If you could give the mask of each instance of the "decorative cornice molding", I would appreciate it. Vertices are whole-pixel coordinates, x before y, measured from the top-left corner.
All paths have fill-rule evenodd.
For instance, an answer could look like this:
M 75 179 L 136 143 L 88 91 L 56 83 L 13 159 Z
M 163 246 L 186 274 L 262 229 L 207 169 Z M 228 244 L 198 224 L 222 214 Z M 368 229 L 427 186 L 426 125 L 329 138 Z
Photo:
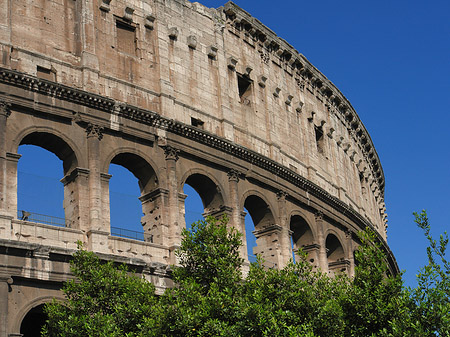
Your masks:
M 125 118 L 154 127 L 166 130 L 175 134 L 195 141 L 234 156 L 256 166 L 266 170 L 314 196 L 350 218 L 362 229 L 368 226 L 374 228 L 368 220 L 348 205 L 311 181 L 286 167 L 254 151 L 208 132 L 171 119 L 166 118 L 154 112 L 125 104 L 121 104 L 119 110 L 119 116 Z M 58 96 L 58 98 L 103 111 L 114 113 L 115 101 L 104 97 L 68 87 L 54 82 L 48 81 L 0 67 L 0 82 L 43 94 Z M 381 171 L 373 174 L 383 197 L 384 185 L 384 178 Z M 372 159 L 382 168 L 375 151 L 372 151 Z

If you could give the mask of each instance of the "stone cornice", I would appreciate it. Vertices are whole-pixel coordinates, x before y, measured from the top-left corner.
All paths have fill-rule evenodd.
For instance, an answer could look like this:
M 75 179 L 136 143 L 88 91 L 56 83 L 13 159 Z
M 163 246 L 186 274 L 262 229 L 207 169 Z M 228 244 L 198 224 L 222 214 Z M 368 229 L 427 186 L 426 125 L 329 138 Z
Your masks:
M 221 151 L 268 171 L 310 194 L 338 211 L 356 223 L 362 231 L 366 227 L 374 228 L 371 222 L 360 214 L 354 209 L 316 184 L 288 168 L 265 156 L 201 129 L 164 117 L 154 112 L 129 105 L 125 103 L 120 103 L 119 116 L 131 120 L 165 130 L 169 132 Z M 4 68 L 0 68 L 0 83 L 6 83 L 26 90 L 37 91 L 42 94 L 50 96 L 65 92 L 57 97 L 60 99 L 76 103 L 91 108 L 113 113 L 117 105 L 114 100 L 84 91 L 72 88 L 53 82 L 45 80 Z M 385 248 L 393 259 L 393 254 L 380 234 L 374 229 Z M 41 82 L 46 83 L 45 90 L 35 89 L 42 87 Z
M 0 82 L 5 83 L 31 91 L 60 99 L 103 111 L 111 111 L 114 106 L 114 100 L 81 90 L 54 82 L 28 75 L 15 71 L 0 67 Z
M 355 139 L 372 171 L 373 176 L 383 197 L 385 184 L 384 173 L 379 158 L 369 134 L 360 119 L 355 110 L 350 103 L 334 84 L 329 80 L 301 54 L 292 46 L 255 18 L 232 2 L 230 0 L 223 8 L 228 24 L 238 31 L 244 31 L 244 35 L 249 37 L 265 58 L 271 58 L 281 65 L 296 77 L 298 84 L 302 89 L 306 82 L 321 96 L 326 107 L 334 112 L 346 126 L 350 133 L 350 137 Z

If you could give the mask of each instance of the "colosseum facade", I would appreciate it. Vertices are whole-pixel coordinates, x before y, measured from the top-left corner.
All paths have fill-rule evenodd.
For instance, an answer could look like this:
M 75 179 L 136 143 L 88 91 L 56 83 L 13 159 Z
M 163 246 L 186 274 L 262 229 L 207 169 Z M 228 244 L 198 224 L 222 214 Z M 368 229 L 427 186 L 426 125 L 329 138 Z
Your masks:
M 231 2 L 215 10 L 184 0 L 0 0 L 0 337 L 30 335 L 26 329 L 40 320 L 42 304 L 54 297 L 61 298 L 60 286 L 70 275 L 68 262 L 79 240 L 102 258 L 127 263 L 157 286 L 159 293 L 171 285 L 168 267 L 175 262 L 174 251 L 179 245 L 181 229 L 185 227 L 184 184 L 192 186 L 202 198 L 205 214 L 215 216 L 228 215 L 231 225 L 245 233 L 244 207 L 252 217 L 257 246 L 252 250 L 272 266 L 283 267 L 299 247 L 306 251 L 311 262 L 330 274 L 344 272 L 351 276 L 354 272 L 354 251 L 358 244 L 356 233 L 368 226 L 374 229 L 387 254 L 391 271 L 399 272 L 394 257 L 386 243 L 387 216 L 384 200 L 384 176 L 380 161 L 369 134 L 350 103 L 339 90 L 301 54 L 257 19 Z M 54 153 L 63 163 L 65 224 L 53 227 L 17 210 L 17 166 L 21 156 L 17 148 L 24 144 L 36 145 Z M 143 240 L 124 238 L 111 234 L 108 167 L 112 163 L 123 166 L 137 177 L 141 191 Z M 242 256 L 247 259 L 247 248 L 243 247 Z

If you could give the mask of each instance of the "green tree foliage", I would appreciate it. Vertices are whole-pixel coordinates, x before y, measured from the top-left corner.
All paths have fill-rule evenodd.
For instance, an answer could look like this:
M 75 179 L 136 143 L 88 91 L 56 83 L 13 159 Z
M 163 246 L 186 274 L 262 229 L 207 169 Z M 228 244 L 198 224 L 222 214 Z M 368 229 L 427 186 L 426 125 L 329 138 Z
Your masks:
M 301 253 L 296 264 L 292 262 L 282 270 L 264 268 L 261 260 L 250 266 L 246 277 L 241 273 L 244 261 L 240 258 L 241 234 L 227 226 L 227 219 L 217 220 L 211 217 L 193 224 L 191 232 L 184 230 L 181 246 L 177 253 L 179 265 L 173 268 L 173 278 L 177 285 L 158 298 L 154 293 L 154 287 L 144 280 L 128 272 L 124 266 L 117 267 L 111 262 L 102 262 L 92 253 L 79 249 L 71 263 L 75 280 L 66 283 L 63 290 L 67 298 L 65 303 L 53 302 L 46 307 L 49 319 L 44 336 L 293 336 L 319 337 L 364 336 L 449 336 L 449 265 L 445 258 L 445 250 L 448 240 L 445 233 L 438 243 L 431 238 L 426 214 L 416 215 L 416 221 L 430 240 L 429 263 L 420 273 L 418 289 L 407 289 L 402 286 L 401 275 L 391 275 L 382 249 L 376 242 L 374 233 L 369 230 L 360 234 L 360 246 L 355 254 L 357 264 L 354 279 L 342 274 L 331 278 L 312 267 L 307 261 L 305 254 Z
M 413 299 L 418 307 L 415 313 L 415 320 L 423 324 L 424 336 L 435 336 L 434 332 L 437 332 L 439 336 L 450 336 L 450 263 L 445 257 L 446 250 L 449 240 L 447 232 L 441 235 L 438 242 L 431 235 L 431 229 L 426 211 L 424 210 L 420 213 L 414 213 L 416 223 L 423 231 L 429 243 L 427 250 L 428 264 L 422 268 L 417 276 L 419 286 L 411 291 Z

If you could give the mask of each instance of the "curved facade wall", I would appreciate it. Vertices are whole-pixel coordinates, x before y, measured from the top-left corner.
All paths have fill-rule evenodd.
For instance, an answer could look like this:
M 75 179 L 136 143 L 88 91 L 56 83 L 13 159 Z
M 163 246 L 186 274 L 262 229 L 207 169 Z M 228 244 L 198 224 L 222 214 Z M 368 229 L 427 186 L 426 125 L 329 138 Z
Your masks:
M 291 46 L 257 20 L 231 2 L 218 9 L 209 9 L 197 3 L 179 0 L 130 1 L 108 0 L 12 1 L 0 0 L 0 165 L 0 254 L 0 299 L 0 337 L 19 332 L 24 314 L 56 294 L 61 282 L 69 276 L 68 260 L 79 239 L 103 257 L 129 263 L 162 290 L 171 284 L 166 268 L 175 261 L 173 251 L 179 244 L 185 214 L 183 186 L 187 183 L 200 194 L 206 214 L 217 216 L 227 213 L 231 225 L 245 233 L 244 208 L 249 212 L 254 222 L 257 245 L 253 253 L 261 254 L 269 265 L 284 266 L 292 255 L 292 248 L 307 250 L 310 261 L 330 273 L 345 272 L 352 276 L 354 268 L 353 252 L 358 243 L 355 233 L 367 226 L 374 228 L 387 252 L 392 272 L 398 272 L 395 260 L 386 243 L 386 218 L 384 200 L 384 177 L 377 154 L 367 131 L 349 102 L 332 83 Z M 56 154 L 63 161 L 65 227 L 56 227 L 17 218 L 17 177 L 18 147 L 22 144 L 38 145 Z M 112 236 L 110 228 L 109 181 L 108 167 L 112 163 L 124 166 L 139 179 L 143 217 L 144 242 Z M 247 249 L 243 246 L 242 255 L 247 259 Z

